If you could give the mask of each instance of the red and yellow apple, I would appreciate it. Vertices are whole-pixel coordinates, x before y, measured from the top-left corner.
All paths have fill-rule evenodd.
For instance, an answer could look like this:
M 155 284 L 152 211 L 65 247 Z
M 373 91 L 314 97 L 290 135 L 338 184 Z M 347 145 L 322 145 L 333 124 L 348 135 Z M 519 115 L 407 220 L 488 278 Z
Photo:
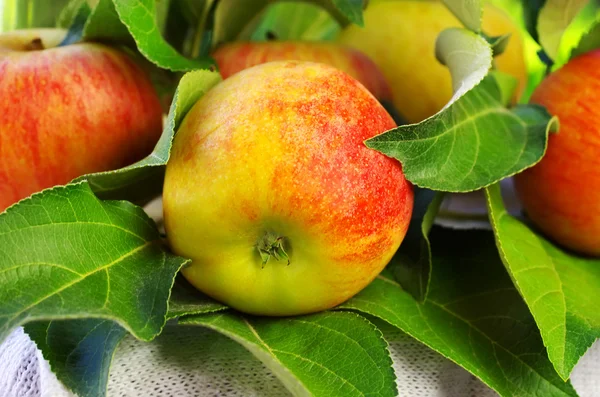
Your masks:
M 560 69 L 551 74 L 537 87 L 532 96 L 531 101 L 545 106 L 550 113 L 559 117 L 560 129 L 559 134 L 550 134 L 547 152 L 538 164 L 515 177 L 515 188 L 528 216 L 543 232 L 562 245 L 575 251 L 592 256 L 600 256 L 600 113 L 595 106 L 600 100 L 600 51 L 594 51 L 573 59 Z
M 219 47 L 212 55 L 215 60 L 224 79 L 240 71 L 256 65 L 268 62 L 292 60 L 316 62 L 328 64 L 345 72 L 360 82 L 380 101 L 391 101 L 391 90 L 378 66 L 364 54 L 357 50 L 334 43 L 299 41 L 271 41 L 267 42 L 232 42 Z
M 438 62 L 435 56 L 435 44 L 438 36 L 444 29 L 463 26 L 442 2 L 433 0 L 404 0 L 402 1 L 371 1 L 364 13 L 365 26 L 350 25 L 338 36 L 338 42 L 362 51 L 379 66 L 391 86 L 393 99 L 396 110 L 409 122 L 416 123 L 434 114 L 444 107 L 452 96 L 452 81 L 447 67 Z M 519 93 L 523 90 L 526 84 L 527 74 L 523 51 L 523 43 L 519 29 L 503 11 L 491 5 L 487 4 L 484 8 L 482 27 L 484 32 L 492 37 L 510 33 L 511 37 L 505 52 L 494 59 L 499 70 L 517 77 L 519 81 Z
M 158 97 L 146 73 L 125 53 L 101 44 L 83 43 L 57 47 L 65 35 L 65 30 L 40 29 L 10 32 L 0 35 L 0 211 L 33 193 L 52 186 L 66 183 L 83 174 L 119 168 L 140 159 L 151 151 L 162 131 L 162 112 Z
M 163 195 L 165 225 L 170 246 L 175 253 L 193 260 L 181 273 L 198 289 L 238 310 L 259 315 L 294 315 L 319 311 L 338 305 L 360 291 L 384 268 L 403 240 L 410 220 L 413 203 L 412 186 L 405 180 L 400 163 L 363 145 L 366 139 L 395 127 L 395 123 L 379 103 L 359 82 L 338 69 L 319 63 L 288 61 L 262 64 L 236 74 L 213 88 L 193 106 L 178 129 L 167 166 Z

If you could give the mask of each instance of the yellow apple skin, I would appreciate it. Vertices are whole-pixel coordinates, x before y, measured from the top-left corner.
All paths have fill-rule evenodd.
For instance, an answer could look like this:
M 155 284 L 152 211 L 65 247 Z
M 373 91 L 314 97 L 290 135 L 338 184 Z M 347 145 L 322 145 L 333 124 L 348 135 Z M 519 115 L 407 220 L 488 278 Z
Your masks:
M 190 110 L 177 132 L 167 167 L 163 195 L 165 225 L 169 243 L 175 253 L 193 261 L 181 272 L 196 288 L 240 311 L 260 315 L 296 315 L 328 309 L 347 300 L 371 282 L 390 260 L 404 238 L 410 220 L 413 203 L 413 187 L 405 180 L 400 163 L 366 147 L 363 141 L 396 126 L 392 119 L 374 97 L 359 83 L 344 72 L 324 64 L 296 61 L 264 63 L 235 74 L 209 91 Z M 290 259 L 272 257 L 264 264 L 258 249 L 266 234 L 280 239 Z
M 438 36 L 446 28 L 463 26 L 440 1 L 374 1 L 364 12 L 365 28 L 353 24 L 340 33 L 338 42 L 353 47 L 363 52 L 373 60 L 380 68 L 391 86 L 394 106 L 407 121 L 413 123 L 421 121 L 441 110 L 452 97 L 452 81 L 447 67 L 439 63 L 435 56 L 435 43 Z M 494 59 L 499 70 L 519 78 L 519 87 L 517 92 L 521 92 L 526 86 L 527 73 L 523 50 L 523 43 L 518 28 L 503 11 L 489 4 L 484 7 L 483 22 L 483 31 L 490 36 L 512 34 L 505 52 Z
M 364 54 L 358 50 L 330 42 L 274 41 L 267 42 L 236 42 L 228 43 L 218 48 L 212 55 L 215 60 L 224 79 L 244 69 L 263 63 L 275 61 L 294 60 L 324 63 L 335 67 L 347 73 L 361 83 L 380 101 L 391 101 L 391 90 L 383 74 L 375 63 Z
M 565 65 L 545 78 L 535 90 L 530 101 L 545 106 L 551 114 L 558 116 L 560 123 L 560 132 L 549 137 L 547 152 L 540 162 L 533 167 L 515 176 L 515 188 L 528 216 L 539 229 L 559 244 L 581 254 L 600 257 L 600 113 L 597 109 L 596 105 L 600 99 L 600 51 L 593 51 L 572 59 Z
M 56 47 L 65 36 L 65 30 L 40 29 L 8 32 L 0 36 L 0 211 L 33 193 L 52 186 L 66 183 L 83 174 L 120 168 L 140 159 L 149 153 L 160 136 L 162 128 L 162 112 L 158 97 L 148 77 L 142 69 L 124 53 L 100 44 L 85 43 Z

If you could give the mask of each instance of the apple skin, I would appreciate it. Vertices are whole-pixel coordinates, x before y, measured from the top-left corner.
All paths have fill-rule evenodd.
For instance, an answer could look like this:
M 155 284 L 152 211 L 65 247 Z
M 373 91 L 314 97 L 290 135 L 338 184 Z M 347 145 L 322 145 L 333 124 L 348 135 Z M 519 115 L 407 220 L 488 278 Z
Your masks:
M 360 82 L 380 101 L 391 101 L 392 97 L 391 90 L 378 66 L 364 54 L 357 50 L 334 43 L 299 41 L 271 41 L 267 42 L 232 42 L 219 47 L 212 55 L 217 63 L 221 75 L 225 79 L 242 70 L 267 62 L 293 60 L 324 63 L 342 70 Z
M 543 80 L 531 96 L 531 102 L 545 106 L 551 114 L 558 116 L 560 123 L 560 133 L 550 135 L 547 152 L 538 164 L 515 177 L 515 188 L 528 216 L 544 233 L 563 246 L 580 253 L 593 256 L 600 256 L 600 113 L 595 106 L 600 102 L 600 51 L 594 51 L 575 58 Z
M 86 43 L 55 47 L 65 35 L 65 30 L 39 29 L 10 32 L 0 35 L 0 211 L 21 199 L 45 188 L 66 183 L 83 174 L 120 168 L 141 159 L 151 151 L 160 136 L 162 128 L 162 111 L 158 97 L 146 73 L 129 57 L 124 53 L 103 45 Z M 44 49 L 35 49 L 40 43 L 39 38 Z
M 191 265 L 181 270 L 183 275 L 198 289 L 240 311 L 260 315 L 296 315 L 328 309 L 347 300 L 371 282 L 390 260 L 404 238 L 410 220 L 413 204 L 413 189 L 404 177 L 400 163 L 366 147 L 363 141 L 396 126 L 389 114 L 363 86 L 344 72 L 325 64 L 295 61 L 266 63 L 240 72 L 216 86 L 197 102 L 186 116 L 175 137 L 170 159 L 167 165 L 163 196 L 165 225 L 170 246 L 176 254 L 192 259 Z M 257 247 L 268 232 L 282 239 L 290 260 L 272 258 L 264 266 Z
M 442 2 L 425 0 L 415 1 L 371 2 L 364 13 L 365 28 L 352 25 L 343 30 L 337 40 L 340 43 L 361 50 L 380 67 L 391 87 L 395 109 L 410 123 L 419 122 L 441 110 L 452 97 L 452 85 L 451 76 L 446 66 L 442 65 L 435 57 L 435 44 L 438 36 L 444 29 L 463 26 Z M 523 50 L 523 43 L 518 28 L 503 11 L 487 3 L 484 8 L 483 19 L 483 30 L 487 35 L 493 36 L 511 33 L 511 37 L 504 53 L 494 58 L 495 63 L 499 70 L 517 77 L 519 81 L 517 95 L 526 87 L 527 73 Z

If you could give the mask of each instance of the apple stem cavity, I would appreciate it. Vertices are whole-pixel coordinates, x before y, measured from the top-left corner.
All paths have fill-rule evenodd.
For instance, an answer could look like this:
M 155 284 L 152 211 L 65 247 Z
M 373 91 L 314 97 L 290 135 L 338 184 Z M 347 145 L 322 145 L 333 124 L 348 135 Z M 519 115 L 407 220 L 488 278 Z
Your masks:
M 41 39 L 42 38 L 37 37 L 32 40 L 24 48 L 28 51 L 35 51 L 44 50 L 45 48 Z
M 290 258 L 284 247 L 286 240 L 284 236 L 280 236 L 275 233 L 268 231 L 264 235 L 258 243 L 257 246 L 258 251 L 262 260 L 262 269 L 267 264 L 269 260 L 273 257 L 278 261 L 287 260 L 287 265 L 291 264 L 290 263 Z

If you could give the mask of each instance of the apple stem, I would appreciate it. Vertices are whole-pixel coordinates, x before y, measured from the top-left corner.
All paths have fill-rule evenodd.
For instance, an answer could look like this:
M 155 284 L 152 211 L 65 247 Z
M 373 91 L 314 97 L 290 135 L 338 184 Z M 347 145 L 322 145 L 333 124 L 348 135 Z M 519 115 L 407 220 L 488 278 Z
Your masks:
M 41 38 L 37 37 L 39 38 L 35 38 L 25 46 L 25 49 L 28 51 L 32 51 L 43 50 L 44 48 L 43 42 L 42 42 Z
M 257 245 L 258 251 L 262 260 L 262 269 L 267 264 L 269 260 L 273 257 L 278 261 L 287 260 L 287 265 L 291 264 L 290 263 L 290 258 L 284 247 L 285 241 L 285 237 L 281 236 L 271 232 L 266 232 L 262 239 L 261 239 Z

